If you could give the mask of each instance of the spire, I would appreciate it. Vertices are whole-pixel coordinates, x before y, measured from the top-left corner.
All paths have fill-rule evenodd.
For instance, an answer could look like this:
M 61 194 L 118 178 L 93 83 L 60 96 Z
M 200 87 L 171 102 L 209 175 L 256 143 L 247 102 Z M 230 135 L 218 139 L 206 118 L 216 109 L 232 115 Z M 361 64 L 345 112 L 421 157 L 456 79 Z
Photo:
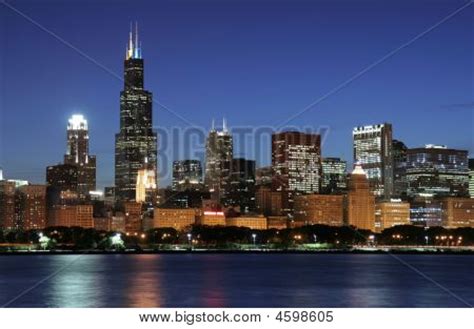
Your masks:
M 138 23 L 136 20 L 135 25 L 135 35 L 134 52 L 134 58 L 140 58 L 139 53 L 138 33 Z
M 215 131 L 215 122 L 214 117 L 212 120 L 211 131 Z
M 126 50 L 126 58 L 127 60 L 133 58 L 133 59 L 137 59 L 141 58 L 141 41 L 139 44 L 138 33 L 138 22 L 135 22 L 135 31 L 133 31 L 133 24 L 131 21 L 130 26 L 129 39 L 128 44 Z

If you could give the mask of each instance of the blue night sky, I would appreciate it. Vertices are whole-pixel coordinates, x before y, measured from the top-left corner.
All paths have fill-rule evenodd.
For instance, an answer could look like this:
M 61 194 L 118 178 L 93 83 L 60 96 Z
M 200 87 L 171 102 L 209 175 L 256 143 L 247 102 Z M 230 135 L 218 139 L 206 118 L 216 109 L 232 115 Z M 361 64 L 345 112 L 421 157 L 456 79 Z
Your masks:
M 145 63 L 145 87 L 153 92 L 155 100 L 170 110 L 154 104 L 154 125 L 160 130 L 181 132 L 192 125 L 208 130 L 213 119 L 226 118 L 230 127 L 277 127 L 282 123 L 302 129 L 329 127 L 323 146 L 323 156 L 340 156 L 348 160 L 352 158 L 351 130 L 353 126 L 386 122 L 394 124 L 394 137 L 403 141 L 410 147 L 433 143 L 474 151 L 473 15 L 474 6 L 468 7 L 292 121 L 287 119 L 388 53 L 414 38 L 465 4 L 468 0 L 392 1 L 183 1 L 18 1 L 10 0 L 8 3 L 94 60 L 95 64 L 6 6 L 0 4 L 0 164 L 7 178 L 27 179 L 37 183 L 44 183 L 46 166 L 60 162 L 66 149 L 66 120 L 74 113 L 84 113 L 90 123 L 91 153 L 98 156 L 98 187 L 113 185 L 114 136 L 119 126 L 119 93 L 123 86 L 122 81 L 102 68 L 121 76 L 130 21 L 138 21 Z M 189 156 L 202 157 L 202 140 L 193 141 L 192 153 L 185 153 L 175 137 L 162 137 L 160 164 L 162 178 L 160 185 L 169 184 L 169 165 L 172 160 Z M 235 154 L 257 160 L 259 165 L 270 164 L 270 146 L 267 139 L 257 148 L 249 137 L 248 144 L 236 137 Z

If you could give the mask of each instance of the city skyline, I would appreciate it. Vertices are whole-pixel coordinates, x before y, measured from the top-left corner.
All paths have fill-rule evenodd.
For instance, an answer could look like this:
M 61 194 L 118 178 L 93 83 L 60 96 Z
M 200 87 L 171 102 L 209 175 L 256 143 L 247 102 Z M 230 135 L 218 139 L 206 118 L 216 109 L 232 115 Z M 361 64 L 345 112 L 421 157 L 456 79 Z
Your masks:
M 459 34 L 468 22 L 466 15 L 462 13 L 420 40 L 421 46 L 416 43 L 401 52 L 399 56 L 387 61 L 361 79 L 295 120 L 288 124 L 298 127 L 312 126 L 315 130 L 323 126 L 329 126 L 329 134 L 323 142 L 323 156 L 339 157 L 350 162 L 352 158 L 351 131 L 355 126 L 388 122 L 392 123 L 394 127 L 393 137 L 406 143 L 408 147 L 420 147 L 426 144 L 446 144 L 452 148 L 468 150 L 471 156 L 473 152 L 472 133 L 472 107 L 469 89 L 469 71 L 465 68 L 472 64 L 469 58 L 471 43 L 461 43 L 464 33 Z M 396 46 L 423 31 L 423 28 L 403 29 L 395 37 L 389 34 L 390 46 L 373 49 L 376 42 L 372 40 L 370 49 L 362 47 L 357 54 L 364 57 L 363 61 L 353 61 L 350 69 L 346 67 L 336 74 L 337 79 L 327 71 L 324 75 L 315 75 L 318 70 L 324 71 L 319 61 L 312 62 L 307 58 L 301 66 L 291 61 L 288 70 L 282 69 L 281 80 L 289 79 L 293 87 L 286 85 L 288 92 L 275 97 L 275 93 L 255 96 L 255 92 L 244 86 L 248 81 L 237 74 L 240 65 L 249 65 L 253 63 L 252 59 L 257 59 L 261 69 L 267 70 L 268 77 L 274 79 L 275 69 L 268 71 L 270 67 L 264 65 L 258 53 L 259 47 L 249 35 L 250 31 L 246 28 L 242 32 L 248 39 L 241 40 L 233 46 L 250 44 L 253 50 L 250 55 L 224 53 L 226 59 L 236 59 L 237 55 L 243 55 L 243 61 L 237 61 L 226 80 L 233 88 L 216 88 L 215 81 L 205 80 L 202 86 L 195 85 L 197 90 L 185 87 L 181 90 L 176 87 L 183 75 L 190 74 L 193 82 L 197 82 L 201 74 L 208 73 L 215 78 L 220 76 L 218 72 L 219 64 L 213 65 L 204 58 L 198 56 L 206 65 L 187 64 L 185 68 L 181 67 L 179 59 L 168 60 L 172 54 L 169 45 L 174 40 L 178 48 L 183 47 L 184 37 L 173 39 L 172 37 L 177 31 L 161 29 L 159 37 L 153 34 L 157 27 L 151 23 L 149 15 L 139 12 L 136 16 L 125 20 L 119 15 L 103 33 L 115 29 L 113 38 L 109 41 L 111 49 L 105 55 L 114 57 L 104 61 L 106 68 L 111 63 L 115 72 L 121 75 L 120 67 L 115 64 L 123 60 L 123 50 L 126 39 L 129 20 L 138 20 L 143 42 L 144 56 L 147 61 L 147 75 L 145 84 L 158 100 L 159 104 L 163 104 L 203 129 L 207 134 L 212 118 L 227 117 L 230 126 L 278 126 L 278 119 L 284 120 L 321 95 L 365 66 L 377 59 Z M 10 55 L 18 57 L 13 66 L 6 66 L 4 75 L 13 84 L 4 84 L 4 104 L 6 111 L 2 111 L 2 127 L 0 164 L 3 168 L 5 178 L 24 178 L 36 183 L 44 183 L 44 168 L 54 162 L 60 162 L 60 154 L 64 154 L 64 124 L 69 116 L 75 113 L 83 113 L 89 122 L 90 130 L 91 153 L 97 155 L 98 174 L 97 185 L 101 187 L 112 185 L 113 179 L 113 135 L 118 129 L 118 95 L 120 82 L 79 56 L 50 36 L 42 35 L 44 43 L 24 42 L 37 47 L 40 50 L 52 47 L 58 51 L 58 57 L 68 53 L 67 62 L 77 63 L 80 68 L 88 67 L 86 72 L 91 73 L 95 80 L 89 83 L 94 89 L 101 88 L 100 99 L 90 93 L 89 86 L 85 82 L 76 69 L 67 64 L 69 74 L 52 82 L 53 88 L 63 97 L 40 98 L 37 93 L 42 90 L 44 95 L 49 95 L 41 85 L 33 89 L 21 74 L 14 75 L 13 68 L 21 64 L 26 65 L 39 62 L 44 64 L 33 68 L 33 73 L 43 78 L 48 78 L 48 74 L 57 74 L 59 69 L 64 69 L 62 62 L 58 62 L 58 67 L 45 72 L 43 67 L 50 59 L 39 54 L 34 59 L 25 53 L 18 53 L 20 46 L 13 37 L 23 29 L 30 28 L 27 21 L 19 21 L 18 17 L 5 14 L 9 26 L 13 25 L 10 33 L 2 35 L 11 45 L 9 53 L 4 56 L 11 63 Z M 442 67 L 446 60 L 443 56 L 432 53 L 426 56 L 426 48 L 437 43 L 437 37 L 448 38 L 456 35 L 450 42 L 454 50 L 456 42 L 463 45 L 462 49 L 449 51 L 443 49 L 443 55 L 453 60 L 449 68 L 456 80 L 450 80 L 448 72 Z M 183 128 L 188 127 L 190 123 L 184 123 L 155 103 L 153 112 L 158 127 L 177 126 Z M 316 38 L 329 37 L 332 33 L 318 29 L 322 22 L 311 20 L 317 8 L 323 11 L 333 10 L 326 5 L 312 7 L 304 21 L 309 27 L 309 31 L 316 32 Z M 28 105 L 28 101 L 15 97 L 18 91 L 14 87 L 21 83 L 28 90 L 36 106 Z M 289 24 L 292 28 L 286 36 L 307 36 L 308 31 L 304 30 L 293 21 L 290 14 Z M 416 73 L 424 72 L 433 74 L 433 67 L 440 70 L 437 75 L 448 78 L 443 82 L 428 81 L 429 75 L 420 78 Z M 250 70 L 250 66 L 245 66 L 247 70 L 245 74 L 248 79 L 256 78 L 250 85 L 254 87 L 254 83 L 262 83 L 262 72 Z M 41 139 L 30 136 L 34 131 L 32 124 L 45 124 L 49 125 Z M 262 94 L 268 93 L 268 89 L 278 90 L 278 94 L 283 91 L 277 88 L 278 82 L 272 82 L 267 77 L 265 87 L 260 88 Z M 210 52 L 210 44 L 208 40 L 202 44 L 193 43 L 188 46 L 198 54 L 200 45 L 206 53 Z M 236 139 L 234 149 L 235 155 L 251 159 L 252 150 L 246 150 L 249 154 L 244 153 Z M 274 34 L 260 22 L 256 22 L 262 37 L 270 37 Z M 314 48 L 307 46 L 304 42 L 296 45 L 295 51 L 310 50 L 312 55 L 318 55 Z M 67 25 L 64 21 L 46 21 L 57 26 L 59 32 L 72 31 L 66 29 Z M 403 68 L 412 72 L 407 80 L 401 80 L 402 74 L 393 74 L 396 70 Z M 280 15 L 285 5 L 281 4 L 267 19 L 271 22 Z M 267 150 L 266 161 L 256 166 L 268 165 L 270 161 L 270 145 L 261 148 Z M 327 43 L 322 47 L 328 53 L 341 47 Z M 24 157 L 35 150 L 41 150 L 35 154 L 35 164 Z M 166 179 L 160 178 L 160 186 L 170 185 L 171 170 Z M 97 49 L 99 57 L 109 47 L 98 43 Z M 188 104 L 184 106 L 168 106 L 181 101 L 176 92 L 181 93 L 181 98 Z M 382 89 L 385 93 L 384 97 L 376 96 L 381 90 L 373 87 L 383 81 Z M 219 22 L 212 20 L 202 26 L 206 31 Z M 412 104 L 407 107 L 398 97 L 412 98 Z M 335 60 L 328 66 L 337 71 L 341 62 Z M 169 167 L 174 160 L 183 160 L 172 154 L 167 161 Z M 180 77 L 169 78 L 178 68 L 182 68 Z M 283 49 L 275 42 L 271 42 L 271 50 Z M 305 90 L 304 95 L 296 95 L 295 87 Z M 75 27 L 75 31 L 86 31 L 92 27 L 82 25 L 80 30 Z M 24 118 L 26 113 L 31 120 L 22 120 L 22 129 L 18 129 L 20 120 Z M 206 102 L 215 100 L 215 105 L 206 109 Z M 448 13 L 453 8 L 444 4 L 442 9 Z M 35 111 L 36 107 L 42 109 L 49 106 L 51 111 Z M 48 15 L 37 9 L 30 12 L 41 15 Z M 356 25 L 359 34 L 368 29 Z M 416 51 L 417 47 L 425 50 L 423 57 Z M 430 13 L 439 18 L 440 13 L 431 9 Z M 373 37 L 384 39 L 387 35 L 381 33 Z M 225 39 L 224 45 L 231 46 L 233 41 Z M 413 89 L 412 83 L 419 85 L 420 81 L 426 83 Z M 161 79 L 158 73 L 161 69 L 166 73 Z M 390 90 L 391 83 L 400 88 L 396 90 Z M 294 70 L 300 73 L 302 80 L 293 72 L 285 72 Z M 64 79 L 72 85 L 63 88 Z M 213 92 L 204 92 L 207 86 L 212 87 Z M 205 15 L 208 7 L 204 6 L 201 13 Z M 100 36 L 90 41 L 95 44 L 99 40 Z M 211 36 L 222 41 L 222 35 Z M 328 54 L 324 52 L 319 58 L 327 58 Z M 376 10 L 386 13 L 385 9 L 377 7 Z M 72 108 L 73 99 L 79 108 Z M 400 107 L 400 113 L 395 113 L 393 109 Z M 257 108 L 271 108 L 271 110 L 257 110 Z M 421 64 L 421 58 L 430 63 Z M 346 26 L 342 25 L 344 32 L 348 32 Z M 322 85 L 321 80 L 330 80 Z M 28 111 L 17 111 L 21 107 Z M 335 112 L 342 107 L 342 113 Z M 95 11 L 91 11 L 89 16 L 93 16 Z M 68 79 L 69 75 L 78 79 Z M 456 126 L 456 134 L 451 133 Z M 247 101 L 234 101 L 243 98 Z M 433 18 L 431 25 L 437 22 Z M 156 56 L 162 51 L 163 56 Z M 430 91 L 423 93 L 430 86 Z M 434 116 L 429 111 L 436 111 Z M 320 84 L 316 89 L 314 83 Z M 216 98 L 214 92 L 221 96 Z M 467 119 L 461 121 L 459 116 Z M 57 11 L 62 9 L 58 4 Z M 180 60 L 188 61 L 188 57 Z M 306 68 L 308 72 L 300 71 Z M 83 97 L 83 90 L 87 96 Z M 38 112 L 42 114 L 38 119 Z M 25 11 L 30 14 L 27 7 Z M 280 104 L 288 102 L 292 104 Z

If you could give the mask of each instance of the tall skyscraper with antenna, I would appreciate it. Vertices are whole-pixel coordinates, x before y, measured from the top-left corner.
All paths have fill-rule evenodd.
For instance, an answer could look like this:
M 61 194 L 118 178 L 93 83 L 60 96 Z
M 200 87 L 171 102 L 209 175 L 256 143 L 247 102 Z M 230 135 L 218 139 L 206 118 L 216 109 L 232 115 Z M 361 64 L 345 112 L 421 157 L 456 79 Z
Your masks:
M 120 202 L 129 201 L 136 201 L 136 193 L 137 177 L 140 170 L 146 169 L 155 173 L 154 177 L 157 177 L 157 133 L 153 130 L 152 117 L 152 93 L 144 89 L 144 62 L 138 36 L 138 29 L 136 25 L 134 33 L 131 26 L 124 64 L 124 89 L 120 94 L 120 132 L 116 134 L 115 147 L 115 173 L 116 201 Z
M 227 127 L 227 124 L 224 118 L 221 132 L 215 129 L 214 120 L 206 142 L 205 182 L 206 188 L 210 191 L 212 199 L 219 201 L 223 198 L 228 175 L 230 171 L 230 167 L 233 157 L 233 141 L 232 136 Z

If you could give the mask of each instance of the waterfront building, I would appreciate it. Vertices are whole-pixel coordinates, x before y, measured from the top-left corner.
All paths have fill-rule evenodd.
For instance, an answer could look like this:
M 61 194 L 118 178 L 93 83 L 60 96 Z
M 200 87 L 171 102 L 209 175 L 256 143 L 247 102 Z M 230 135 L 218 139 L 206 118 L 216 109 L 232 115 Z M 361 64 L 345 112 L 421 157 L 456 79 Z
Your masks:
M 455 196 L 464 197 L 468 196 L 469 177 L 468 158 L 468 152 L 465 150 L 449 149 L 445 146 L 433 145 L 427 145 L 423 148 L 415 148 L 407 150 L 407 159 L 405 171 L 405 177 L 408 189 L 407 191 L 409 196 L 414 197 L 422 195 L 430 194 L 436 197 Z
M 360 164 L 356 164 L 354 169 L 350 177 L 348 186 L 349 190 L 347 196 L 347 203 L 346 207 L 347 215 L 347 221 L 348 225 L 363 229 L 374 231 L 375 227 L 375 197 L 371 189 L 368 177 Z
M 410 204 L 407 202 L 403 202 L 399 199 L 391 199 L 377 202 L 375 206 L 375 232 L 379 233 L 388 228 L 399 225 L 407 225 L 411 224 L 410 219 Z
M 142 207 L 142 203 L 130 201 L 123 203 L 124 207 L 125 229 L 126 233 L 137 233 L 142 231 L 142 214 L 143 216 Z
M 272 136 L 272 190 L 282 192 L 282 207 L 285 214 L 291 215 L 293 211 L 293 202 L 296 195 L 304 194 L 319 193 L 321 184 L 321 139 L 320 135 L 293 131 L 289 132 L 274 133 Z
M 196 223 L 197 209 L 187 208 L 188 209 L 178 208 L 154 208 L 154 219 L 153 228 L 173 228 L 178 231 L 182 231 L 188 228 Z
M 10 181 L 0 180 L 0 228 L 11 230 L 12 229 L 18 229 L 19 225 L 15 211 L 15 183 Z
M 268 216 L 267 219 L 267 229 L 273 229 L 280 230 L 287 229 L 288 227 L 288 221 L 287 216 Z
M 382 124 L 356 127 L 353 130 L 353 146 L 354 162 L 358 162 L 367 174 L 371 188 L 377 197 L 382 197 L 389 198 L 393 192 L 393 168 L 392 145 L 392 125 L 387 123 Z
M 219 201 L 224 197 L 227 180 L 226 179 L 229 174 L 230 166 L 233 156 L 233 139 L 224 118 L 223 122 L 223 126 L 221 131 L 216 130 L 213 122 L 213 124 L 206 141 L 206 151 L 205 174 L 205 186 L 211 194 L 212 199 Z
M 243 215 L 245 216 L 230 217 L 226 218 L 226 226 L 240 227 L 244 227 L 249 228 L 253 230 L 266 230 L 267 228 L 267 218 L 261 215 L 260 216 L 256 215 L 255 216 L 249 215 Z
M 433 198 L 433 194 L 421 194 L 410 200 L 410 220 L 412 224 L 422 226 L 442 226 L 442 206 L 440 200 Z
M 312 194 L 310 195 L 301 195 L 295 197 L 294 210 L 294 220 L 293 225 L 298 226 L 313 225 L 318 224 L 334 226 L 344 226 L 344 195 L 334 195 Z
M 346 177 L 347 163 L 339 158 L 330 157 L 322 158 L 322 175 L 321 192 L 325 194 L 340 194 L 346 191 L 347 187 Z
M 173 168 L 172 191 L 203 191 L 203 174 L 202 170 L 201 161 L 197 160 L 181 160 L 173 162 Z
M 474 198 L 474 159 L 470 159 L 468 160 L 469 166 L 469 194 L 471 198 Z
M 23 230 L 42 229 L 47 226 L 46 190 L 46 185 L 25 185 L 18 188 L 16 192 L 16 215 L 18 219 L 19 225 Z
M 245 213 L 254 212 L 256 208 L 255 199 L 255 161 L 242 158 L 236 158 L 231 161 L 229 173 L 226 179 L 226 189 L 224 195 L 223 204 L 227 207 L 237 207 L 240 213 Z
M 450 228 L 470 227 L 474 227 L 474 199 L 470 198 L 464 198 L 449 197 L 441 199 L 442 213 L 442 223 L 443 227 Z
M 144 89 L 144 63 L 138 38 L 138 32 L 135 28 L 135 33 L 130 32 L 124 63 L 124 88 L 120 95 L 120 130 L 115 137 L 115 198 L 119 203 L 131 201 L 136 201 L 136 189 L 139 170 L 146 169 L 154 172 L 155 181 L 157 176 L 157 133 L 153 130 L 152 109 L 152 93 Z M 156 180 L 152 185 L 157 186 Z
M 87 228 L 94 228 L 93 209 L 93 205 L 53 205 L 48 211 L 48 226 L 78 227 Z

